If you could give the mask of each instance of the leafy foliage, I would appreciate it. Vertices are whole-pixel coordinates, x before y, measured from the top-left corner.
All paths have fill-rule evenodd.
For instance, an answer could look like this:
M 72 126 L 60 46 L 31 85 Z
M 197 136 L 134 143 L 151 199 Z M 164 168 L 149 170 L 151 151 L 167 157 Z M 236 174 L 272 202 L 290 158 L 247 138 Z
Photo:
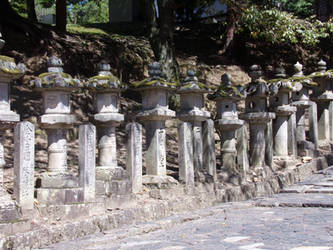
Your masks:
M 312 15 L 314 11 L 313 5 L 314 7 L 315 0 L 280 0 L 281 5 L 282 9 L 293 13 L 298 16 L 303 17 L 308 17 Z
M 287 43 L 294 44 L 298 43 L 308 47 L 312 47 L 318 44 L 322 38 L 326 38 L 332 35 L 333 27 L 333 23 L 331 22 L 323 23 L 317 20 L 309 19 L 302 20 L 296 18 L 293 14 L 281 11 L 275 8 L 271 9 L 261 9 L 254 5 L 253 5 L 244 11 L 240 25 L 239 32 L 246 32 L 252 39 L 264 41 L 274 44 L 282 44 Z

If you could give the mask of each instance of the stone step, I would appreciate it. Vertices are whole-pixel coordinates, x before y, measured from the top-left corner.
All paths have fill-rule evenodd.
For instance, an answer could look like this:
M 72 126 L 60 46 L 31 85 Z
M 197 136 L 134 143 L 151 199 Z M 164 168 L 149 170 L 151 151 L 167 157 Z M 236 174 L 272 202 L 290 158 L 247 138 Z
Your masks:
M 6 235 L 10 235 L 18 233 L 23 233 L 28 231 L 31 230 L 31 225 L 30 221 L 26 220 L 24 220 L 18 219 L 20 220 L 12 221 L 11 221 L 7 223 L 0 223 L 0 234 Z
M 37 205 L 40 217 L 45 218 L 47 217 L 49 220 L 58 221 L 71 221 L 75 219 L 84 218 L 88 217 L 86 216 L 91 216 L 100 215 L 105 213 L 105 207 L 104 203 L 100 202 L 94 202 L 90 203 L 81 204 L 59 205 L 46 205 L 48 206 Z
M 77 203 L 81 203 L 84 201 L 83 198 L 83 188 L 63 188 L 59 189 L 51 188 L 41 188 L 37 189 L 37 199 L 40 204 L 45 205 L 61 205 Z
M 105 199 L 105 205 L 107 210 L 119 209 L 120 208 L 122 209 L 131 207 L 135 206 L 136 202 L 135 200 L 135 196 L 134 194 L 116 195 L 114 194 L 109 197 Z

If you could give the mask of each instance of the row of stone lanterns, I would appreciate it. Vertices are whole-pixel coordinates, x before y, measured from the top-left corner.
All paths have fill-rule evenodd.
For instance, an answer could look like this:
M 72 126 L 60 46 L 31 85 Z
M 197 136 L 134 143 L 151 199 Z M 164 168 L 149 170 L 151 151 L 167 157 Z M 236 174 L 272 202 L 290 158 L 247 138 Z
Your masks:
M 315 103 L 309 100 L 309 89 L 316 87 L 313 91 L 313 100 L 318 103 L 320 127 L 327 125 L 332 98 L 331 73 L 326 71 L 325 63 L 321 61 L 318 65 L 320 71 L 306 78 L 302 72 L 302 67 L 299 63 L 295 65 L 296 73 L 292 78 L 287 79 L 282 69 L 277 72 L 276 79 L 268 84 L 261 79 L 261 70 L 256 64 L 250 68 L 251 81 L 244 89 L 232 86 L 230 77 L 226 74 L 222 76 L 221 85 L 211 97 L 217 103 L 217 113 L 215 124 L 221 138 L 222 165 L 231 171 L 231 179 L 238 176 L 240 172 L 237 166 L 236 131 L 244 126 L 244 121 L 239 119 L 236 106 L 239 100 L 245 99 L 245 112 L 241 117 L 249 124 L 250 136 L 250 165 L 261 171 L 266 165 L 270 165 L 274 154 L 281 157 L 296 156 L 296 141 L 300 144 L 306 142 L 305 131 L 305 109 L 312 107 L 312 127 L 316 126 Z M 58 196 L 67 196 L 70 189 L 74 201 L 81 202 L 79 179 L 67 170 L 67 145 L 66 138 L 67 130 L 77 124 L 77 119 L 70 111 L 70 95 L 73 90 L 82 86 L 80 82 L 63 72 L 61 60 L 53 55 L 48 61 L 48 72 L 41 74 L 34 82 L 35 88 L 42 92 L 44 113 L 39 120 L 40 126 L 46 130 L 48 137 L 48 171 L 41 176 L 41 188 L 38 192 L 39 198 L 48 200 Z M 168 181 L 166 173 L 166 140 L 165 121 L 172 118 L 177 114 L 168 108 L 168 93 L 176 89 L 176 84 L 166 81 L 163 77 L 159 63 L 149 64 L 149 78 L 133 85 L 142 95 L 142 110 L 135 116 L 145 125 L 147 146 L 146 159 L 146 175 L 142 180 L 146 183 L 158 183 Z M 120 93 L 122 89 L 120 81 L 111 72 L 110 65 L 102 61 L 98 66 L 98 75 L 89 79 L 87 87 L 95 93 L 95 114 L 93 120 L 98 128 L 98 165 L 96 171 L 96 177 L 104 186 L 111 185 L 110 180 L 116 180 L 127 177 L 126 171 L 117 165 L 115 129 L 124 118 L 118 109 Z M 193 170 L 189 181 L 186 173 L 180 174 L 180 178 L 192 183 L 195 175 L 206 171 L 203 162 L 203 139 L 202 124 L 210 117 L 210 113 L 204 109 L 204 93 L 213 93 L 211 88 L 198 82 L 194 71 L 188 70 L 186 79 L 176 91 L 180 96 L 180 111 L 177 116 L 182 123 L 187 124 L 188 134 L 191 139 L 182 138 L 188 142 L 187 147 L 191 147 L 192 155 L 187 161 L 192 161 Z M 19 116 L 10 110 L 8 91 L 9 81 L 20 77 L 24 72 L 23 68 L 17 67 L 11 58 L 1 57 L 1 101 L 0 105 L 2 129 L 7 124 L 19 121 Z M 1 145 L 0 163 L 4 166 L 3 145 Z M 329 133 L 320 134 L 320 139 L 330 139 Z M 271 112 L 268 108 L 268 99 L 269 95 Z M 288 142 L 293 142 L 291 148 Z M 311 138 L 316 137 L 315 132 Z M 315 82 L 319 83 L 318 88 Z

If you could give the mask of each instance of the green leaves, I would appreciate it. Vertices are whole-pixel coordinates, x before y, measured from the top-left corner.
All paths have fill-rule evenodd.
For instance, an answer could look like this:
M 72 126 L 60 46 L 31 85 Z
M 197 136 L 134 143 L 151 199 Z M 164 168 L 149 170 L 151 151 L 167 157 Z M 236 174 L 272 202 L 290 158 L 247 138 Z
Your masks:
M 312 47 L 318 44 L 321 39 L 329 37 L 333 32 L 333 26 L 332 22 L 323 23 L 317 20 L 311 19 L 305 19 L 305 20 L 296 18 L 293 14 L 279 10 L 275 8 L 271 9 L 259 9 L 257 6 L 253 5 L 244 11 L 241 23 L 240 24 L 240 32 L 248 33 L 252 39 L 265 41 L 274 44 L 283 44 L 287 43 L 294 44 L 299 43 L 307 47 Z

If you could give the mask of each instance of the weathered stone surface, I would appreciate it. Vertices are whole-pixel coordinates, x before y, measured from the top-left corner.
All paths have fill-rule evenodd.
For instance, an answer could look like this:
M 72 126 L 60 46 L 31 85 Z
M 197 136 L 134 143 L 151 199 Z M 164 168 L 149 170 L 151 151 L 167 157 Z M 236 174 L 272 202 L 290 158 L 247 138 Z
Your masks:
M 244 176 L 248 172 L 249 168 L 248 149 L 248 132 L 247 123 L 243 125 L 243 126 L 236 130 L 236 135 L 237 141 L 236 145 L 237 155 L 237 163 L 239 167 L 238 168 Z
M 192 124 L 193 144 L 193 163 L 195 172 L 204 170 L 203 165 L 203 147 L 202 128 L 202 122 L 200 121 L 196 121 Z
M 14 140 L 15 144 L 14 161 L 14 193 L 17 202 L 21 208 L 26 209 L 33 209 L 34 203 L 34 168 L 35 160 L 34 162 L 35 142 L 35 128 L 33 124 L 29 122 L 21 122 L 16 125 L 15 130 L 15 136 Z
M 214 121 L 210 119 L 209 119 L 204 122 L 203 131 L 203 163 L 208 172 L 211 176 L 213 176 L 214 181 L 216 181 L 216 163 L 215 142 L 215 138 Z
M 296 112 L 295 112 L 289 117 L 288 122 L 288 151 L 289 155 L 296 157 L 297 157 L 297 146 L 296 129 Z
M 66 204 L 70 204 L 84 202 L 84 199 L 83 188 L 65 188 L 61 189 L 47 188 L 40 188 L 38 189 L 37 190 L 37 194 L 38 200 L 40 204 L 49 205 L 54 205 L 59 204 L 61 205 Z
M 86 125 L 81 125 L 79 128 L 79 184 L 83 189 L 83 198 L 85 202 L 92 202 L 95 198 L 95 181 L 96 169 L 95 171 L 96 163 L 96 127 L 90 123 Z
M 126 125 L 127 142 L 127 146 L 126 148 L 127 152 L 126 157 L 126 170 L 128 171 L 131 182 L 132 190 L 133 193 L 140 193 L 142 190 L 142 125 L 135 122 L 133 122 Z
M 179 180 L 184 182 L 186 185 L 190 186 L 194 186 L 194 177 L 193 154 L 193 144 L 192 127 L 191 123 L 187 122 L 180 122 L 178 125 L 178 151 L 179 173 Z
M 79 187 L 78 177 L 68 173 L 59 173 L 45 172 L 40 175 L 40 186 L 43 188 L 75 188 Z
M 317 105 L 315 102 L 311 102 L 311 105 L 309 109 L 309 133 L 310 141 L 315 145 L 315 149 L 319 148 L 318 147 L 318 127 L 317 110 Z
M 147 146 L 146 159 L 146 174 L 149 175 L 166 176 L 166 140 L 165 121 L 145 121 L 146 135 L 146 142 Z
M 117 156 L 116 135 L 116 131 L 114 126 L 100 126 L 98 129 L 98 148 L 99 152 L 98 163 L 98 167 L 109 167 L 110 169 L 118 167 L 117 166 Z
M 271 121 L 267 123 L 265 131 L 265 144 L 266 148 L 265 153 L 265 161 L 266 165 L 272 168 L 273 166 L 273 122 Z
M 49 129 L 45 132 L 47 132 L 48 138 L 48 170 L 49 172 L 58 173 L 65 173 L 67 170 L 67 142 L 66 138 L 67 130 L 65 129 Z

